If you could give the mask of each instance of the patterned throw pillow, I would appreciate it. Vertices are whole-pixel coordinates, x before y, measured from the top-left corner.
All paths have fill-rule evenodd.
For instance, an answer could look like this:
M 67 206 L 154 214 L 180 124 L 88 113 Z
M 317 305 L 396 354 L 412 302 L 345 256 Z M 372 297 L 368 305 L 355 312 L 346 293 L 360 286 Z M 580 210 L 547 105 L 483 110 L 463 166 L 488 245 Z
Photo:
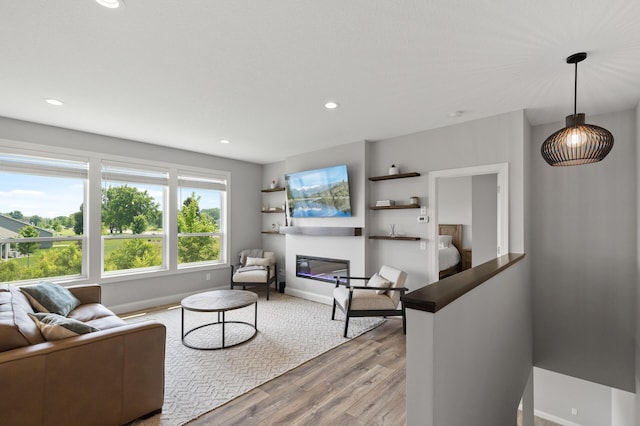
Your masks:
M 80 301 L 65 287 L 49 282 L 39 282 L 41 283 L 20 287 L 21 291 L 26 295 L 35 310 L 39 312 L 50 313 L 56 313 L 66 317 L 73 309 L 80 305 Z
M 40 330 L 45 340 L 50 341 L 58 340 L 92 332 L 99 330 L 96 328 L 76 320 L 53 313 L 37 313 L 35 314 L 29 314 Z

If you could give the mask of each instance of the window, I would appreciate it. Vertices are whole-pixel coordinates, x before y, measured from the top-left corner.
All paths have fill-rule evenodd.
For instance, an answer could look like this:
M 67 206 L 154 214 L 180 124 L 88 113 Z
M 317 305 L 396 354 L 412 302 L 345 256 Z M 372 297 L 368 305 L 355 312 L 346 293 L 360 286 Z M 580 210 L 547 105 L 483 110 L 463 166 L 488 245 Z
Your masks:
M 174 166 L 149 163 L 135 164 L 111 157 L 77 154 L 73 150 L 38 154 L 38 148 L 20 149 L 0 143 L 0 282 L 26 282 L 45 279 L 72 281 L 79 278 L 94 280 L 105 278 L 116 281 L 127 275 L 147 273 L 174 273 L 182 268 L 209 267 L 226 262 L 226 207 L 228 172 L 210 172 L 205 169 L 180 170 Z
M 104 272 L 109 273 L 161 269 L 166 269 L 166 242 L 164 221 L 166 216 L 164 205 L 168 186 L 168 170 L 113 162 L 102 162 L 102 210 L 101 219 L 103 238 L 102 258 Z
M 177 215 L 178 237 L 178 267 L 193 266 L 203 264 L 219 263 L 224 259 L 223 252 L 224 219 L 223 209 L 226 192 L 226 177 L 213 175 L 203 175 L 190 172 L 178 171 L 178 211 Z
M 84 228 L 84 212 L 88 159 L 65 159 L 0 153 L 0 281 L 8 282 L 67 276 L 86 276 L 86 240 Z

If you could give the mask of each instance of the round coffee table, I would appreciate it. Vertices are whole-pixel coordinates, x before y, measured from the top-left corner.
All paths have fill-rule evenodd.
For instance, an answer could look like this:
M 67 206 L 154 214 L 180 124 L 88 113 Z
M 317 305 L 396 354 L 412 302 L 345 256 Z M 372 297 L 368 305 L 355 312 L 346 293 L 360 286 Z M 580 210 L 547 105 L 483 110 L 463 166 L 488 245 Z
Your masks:
M 246 342 L 254 337 L 257 333 L 257 307 L 258 295 L 252 292 L 243 290 L 214 290 L 186 297 L 181 302 L 182 313 L 181 330 L 181 335 L 182 343 L 186 346 L 193 349 L 208 350 L 214 350 L 232 347 Z M 221 346 L 207 347 L 200 347 L 188 344 L 185 340 L 185 337 L 196 330 L 210 326 L 221 326 L 222 330 L 221 334 L 222 338 Z M 185 332 L 184 327 L 184 319 L 185 311 L 204 312 L 218 312 L 218 321 L 198 326 Z M 230 345 L 225 345 L 225 325 L 231 323 L 248 325 L 254 330 L 251 336 L 243 340 Z M 251 305 L 255 303 L 254 318 L 254 323 L 239 321 L 225 321 L 225 313 L 228 311 L 243 308 Z

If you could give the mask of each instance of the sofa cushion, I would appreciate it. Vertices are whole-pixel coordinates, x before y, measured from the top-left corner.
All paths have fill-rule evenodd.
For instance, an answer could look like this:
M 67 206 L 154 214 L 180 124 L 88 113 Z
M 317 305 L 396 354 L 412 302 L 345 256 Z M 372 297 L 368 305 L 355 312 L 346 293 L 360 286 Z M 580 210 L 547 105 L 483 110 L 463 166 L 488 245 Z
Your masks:
M 245 269 L 241 271 L 238 271 L 234 274 L 233 279 L 234 283 L 266 283 L 267 279 L 267 270 L 260 267 L 262 269 Z M 247 268 L 252 268 L 251 266 Z
M 35 313 L 29 315 L 37 325 L 45 339 L 48 341 L 58 340 L 92 332 L 98 331 L 98 329 L 82 322 L 54 313 Z
M 46 313 L 55 313 L 66 317 L 75 308 L 80 305 L 80 301 L 65 287 L 49 282 L 40 282 L 40 283 L 21 287 L 21 290 L 26 294 L 35 310 Z
M 43 337 L 38 328 L 28 315 L 34 312 L 29 302 L 23 293 L 14 286 L 7 284 L 0 284 L 0 351 L 4 351 L 30 345 L 44 342 Z
M 354 310 L 391 310 L 396 309 L 397 304 L 386 294 L 377 295 L 376 291 L 359 289 L 353 290 L 352 304 L 351 309 Z M 333 295 L 336 302 L 345 309 L 347 309 L 349 302 L 349 289 L 343 286 L 339 286 L 333 289 Z
M 69 313 L 68 317 L 82 322 L 101 330 L 117 327 L 124 325 L 127 323 L 101 304 L 97 303 L 90 303 L 81 305 Z

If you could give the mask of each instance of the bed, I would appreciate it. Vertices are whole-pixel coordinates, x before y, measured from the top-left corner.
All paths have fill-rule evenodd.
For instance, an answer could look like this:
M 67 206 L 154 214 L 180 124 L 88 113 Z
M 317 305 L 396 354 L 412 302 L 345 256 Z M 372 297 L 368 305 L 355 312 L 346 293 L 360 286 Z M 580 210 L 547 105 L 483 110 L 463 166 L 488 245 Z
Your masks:
M 439 231 L 438 244 L 439 248 L 438 252 L 439 266 L 439 280 L 462 271 L 462 260 L 461 256 L 462 248 L 462 224 L 439 224 Z

